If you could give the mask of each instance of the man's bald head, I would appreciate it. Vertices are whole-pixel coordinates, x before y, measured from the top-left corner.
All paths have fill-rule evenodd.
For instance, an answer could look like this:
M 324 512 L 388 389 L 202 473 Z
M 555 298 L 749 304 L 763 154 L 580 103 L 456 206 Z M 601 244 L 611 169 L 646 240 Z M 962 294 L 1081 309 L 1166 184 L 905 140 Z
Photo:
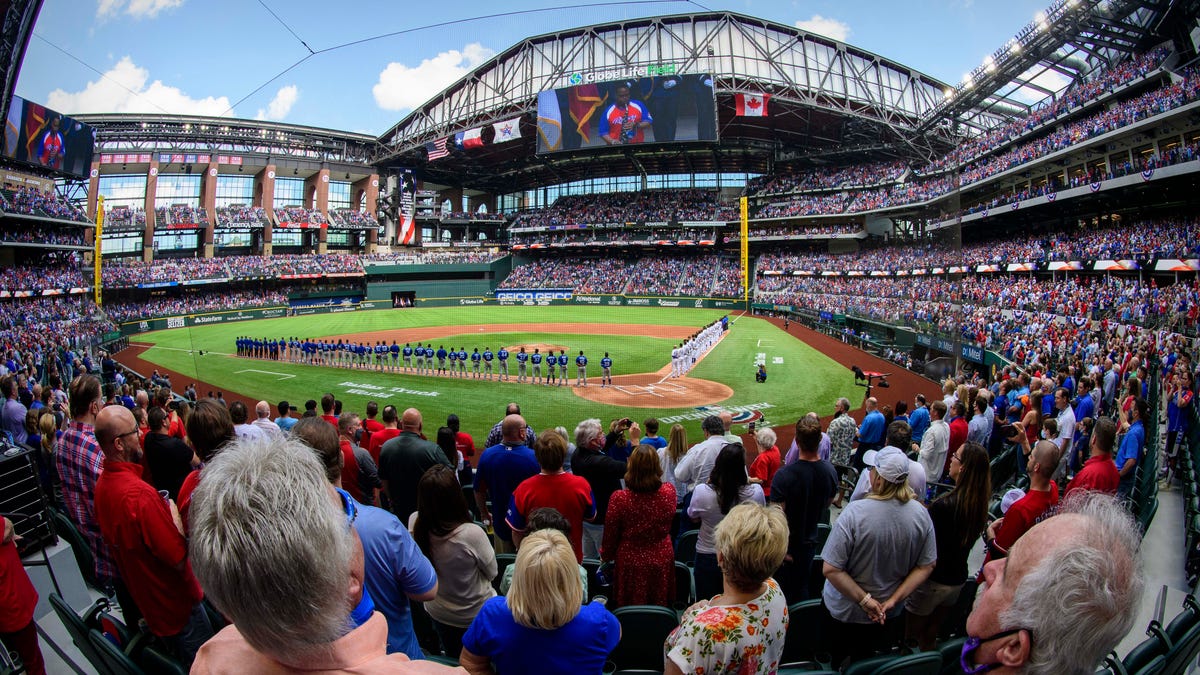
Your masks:
M 255 409 L 257 418 L 262 419 L 270 418 L 272 408 L 267 401 L 259 401 L 256 405 L 256 409 Z
M 723 411 L 718 414 L 725 432 L 727 432 L 731 429 L 733 416 L 729 411 Z
M 97 414 L 95 424 L 95 432 L 97 441 L 106 457 L 118 460 L 125 460 L 133 458 L 138 445 L 137 435 L 138 427 L 137 423 L 131 412 L 123 406 L 106 406 Z
M 506 416 L 511 415 L 520 415 L 520 409 L 519 405 L 515 402 L 511 402 L 506 406 L 505 413 Z
M 422 428 L 423 423 L 421 413 L 416 408 L 409 408 L 404 411 L 401 418 L 401 429 L 404 431 L 419 432 Z
M 876 397 L 870 397 L 866 399 L 865 405 L 867 412 L 874 411 L 876 408 L 878 403 Z
M 525 438 L 525 429 L 527 425 L 523 417 L 518 414 L 510 414 L 503 419 L 501 427 L 502 437 L 503 442 L 520 444 L 524 442 Z
M 1061 450 L 1054 442 L 1047 440 L 1040 440 L 1033 448 L 1031 454 L 1032 461 L 1037 467 L 1030 470 L 1036 470 L 1038 475 L 1048 480 L 1052 477 L 1058 465 L 1061 454 Z

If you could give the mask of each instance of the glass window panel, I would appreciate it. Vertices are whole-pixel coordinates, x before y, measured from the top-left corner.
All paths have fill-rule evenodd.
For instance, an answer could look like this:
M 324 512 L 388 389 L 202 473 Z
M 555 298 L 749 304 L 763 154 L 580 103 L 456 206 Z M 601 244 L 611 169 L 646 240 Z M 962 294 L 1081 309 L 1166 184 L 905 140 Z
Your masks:
M 296 178 L 276 178 L 274 194 L 274 206 L 280 207 L 289 206 L 299 206 L 304 204 L 304 179 Z

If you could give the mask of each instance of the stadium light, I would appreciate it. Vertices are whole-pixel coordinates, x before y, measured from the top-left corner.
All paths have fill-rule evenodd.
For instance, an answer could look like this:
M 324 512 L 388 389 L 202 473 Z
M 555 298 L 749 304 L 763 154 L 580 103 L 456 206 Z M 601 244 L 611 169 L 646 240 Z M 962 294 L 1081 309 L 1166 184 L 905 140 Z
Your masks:
M 986 55 L 983 60 L 983 66 L 986 71 L 990 73 L 995 72 L 995 63 L 993 57 L 990 55 Z

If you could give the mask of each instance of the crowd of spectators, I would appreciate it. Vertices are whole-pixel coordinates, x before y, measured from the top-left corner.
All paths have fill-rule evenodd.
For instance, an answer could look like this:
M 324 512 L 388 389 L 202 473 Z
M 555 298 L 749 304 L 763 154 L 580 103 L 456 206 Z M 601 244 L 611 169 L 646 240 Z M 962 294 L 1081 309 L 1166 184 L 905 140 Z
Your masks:
M 264 307 L 288 306 L 288 294 L 280 290 L 264 290 L 220 291 L 202 291 L 178 297 L 157 297 L 133 301 L 109 302 L 104 303 L 104 311 L 110 319 L 118 324 L 127 322 L 166 316 L 173 316 L 238 309 L 252 309 Z
M 7 291 L 13 293 L 24 291 L 36 293 L 45 290 L 57 290 L 82 287 L 86 285 L 78 261 L 74 256 L 67 256 L 60 261 L 54 260 L 47 263 L 34 265 L 16 265 L 0 267 L 0 291 Z
M 708 241 L 719 242 L 722 233 L 716 228 L 725 223 L 720 223 L 712 228 L 665 228 L 621 227 L 585 228 L 563 231 L 513 233 L 509 241 L 510 245 L 538 246 L 547 247 L 577 245 L 599 245 L 615 243 L 634 244 L 653 244 L 657 242 L 677 242 L 686 241 L 695 242 Z
M 156 227 L 185 226 L 203 227 L 207 226 L 209 222 L 207 211 L 203 208 L 182 204 L 175 204 L 168 207 L 159 207 L 155 209 L 156 215 Z
M 227 264 L 230 276 L 234 278 L 272 278 L 296 275 L 362 274 L 363 270 L 360 257 L 346 254 L 311 255 L 307 254 L 278 254 L 270 256 L 234 256 L 220 259 Z
M 379 220 L 364 211 L 351 209 L 340 209 L 329 212 L 330 222 L 333 226 L 355 229 L 375 229 L 379 227 Z
M 327 222 L 324 213 L 317 209 L 307 209 L 297 206 L 289 206 L 274 209 L 276 221 L 281 224 L 285 223 L 302 224 L 323 224 Z
M 490 249 L 460 249 L 449 248 L 445 249 L 432 249 L 416 251 L 398 251 L 361 255 L 360 259 L 365 266 L 374 265 L 433 264 L 485 264 L 493 262 L 507 254 Z
M 819 215 L 834 215 L 844 213 L 848 205 L 854 198 L 854 193 L 839 192 L 838 193 L 800 194 L 787 201 L 770 203 L 759 210 L 755 217 L 759 219 Z
M 957 162 L 970 162 L 1021 137 L 1048 122 L 1148 74 L 1159 66 L 1169 53 L 1167 48 L 1156 48 L 1100 72 L 1089 79 L 1074 85 L 1055 98 L 1035 108 L 1028 116 L 1008 123 L 990 131 L 984 135 L 960 144 L 958 153 L 943 156 L 921 169 L 921 173 L 930 173 L 951 166 Z
M 774 237 L 797 238 L 820 238 L 832 235 L 856 235 L 864 232 L 864 226 L 859 223 L 848 223 L 844 224 L 810 224 L 793 226 L 755 227 L 748 228 L 748 235 L 751 240 L 761 238 Z M 726 236 L 729 241 L 740 241 L 740 233 L 735 231 Z
M 76 363 L 78 355 L 73 351 L 97 344 L 103 335 L 115 330 L 114 324 L 93 311 L 85 294 L 49 297 L 0 299 L 0 342 L 6 354 L 16 353 L 27 356 L 30 362 L 44 367 L 50 365 L 50 352 L 61 352 L 64 365 Z
M 682 190 L 658 190 L 638 192 L 621 192 L 590 195 L 575 195 L 560 197 L 551 207 L 520 213 L 513 223 L 513 228 L 538 228 L 620 223 L 635 223 L 697 221 L 731 221 L 737 216 L 733 205 L 721 202 L 716 190 L 686 189 Z
M 748 182 L 746 193 L 762 195 L 825 189 L 836 189 L 844 187 L 871 186 L 892 183 L 899 179 L 907 170 L 905 163 L 900 161 L 861 164 L 833 170 L 817 168 L 783 172 L 774 175 L 755 178 Z
M 57 219 L 85 223 L 89 222 L 84 212 L 75 205 L 54 192 L 43 192 L 35 188 L 23 187 L 14 190 L 0 190 L 0 210 L 7 213 Z
M 112 208 L 107 211 L 104 223 L 104 231 L 144 230 L 146 225 L 146 215 L 143 208 L 130 208 L 122 206 Z
M 234 256 L 215 258 L 160 259 L 148 263 L 133 259 L 118 259 L 105 262 L 102 271 L 105 286 L 116 288 L 131 287 L 144 283 L 176 282 L 181 283 L 190 281 L 258 278 L 276 278 L 295 275 L 315 276 L 338 275 L 363 275 L 362 260 L 359 256 L 344 254 L 311 255 L 305 254 L 276 254 L 271 256 Z
M 269 224 L 265 209 L 261 207 L 254 207 L 242 205 L 229 205 L 216 208 L 216 220 L 218 226 L 230 226 L 234 225 L 247 226 L 264 226 Z
M 64 226 L 49 225 L 36 222 L 28 224 L 22 224 L 16 227 L 7 227 L 0 229 L 0 241 L 7 242 L 32 244 L 83 246 L 84 242 L 83 230 L 75 226 Z

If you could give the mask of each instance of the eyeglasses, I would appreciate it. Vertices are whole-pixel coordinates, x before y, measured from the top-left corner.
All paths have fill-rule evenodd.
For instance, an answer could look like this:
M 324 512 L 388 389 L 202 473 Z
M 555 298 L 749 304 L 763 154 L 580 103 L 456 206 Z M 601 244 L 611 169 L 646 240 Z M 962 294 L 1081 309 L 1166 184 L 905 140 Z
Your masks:
M 347 523 L 348 529 L 352 527 L 357 517 L 357 508 L 354 500 L 348 492 L 340 488 L 335 488 L 341 499 L 344 511 L 347 517 Z
M 130 431 L 116 435 L 113 440 L 135 434 L 140 434 L 140 430 L 136 428 Z
M 962 458 L 961 453 L 959 453 L 951 455 L 951 459 L 954 461 L 959 461 L 957 462 L 962 463 Z

